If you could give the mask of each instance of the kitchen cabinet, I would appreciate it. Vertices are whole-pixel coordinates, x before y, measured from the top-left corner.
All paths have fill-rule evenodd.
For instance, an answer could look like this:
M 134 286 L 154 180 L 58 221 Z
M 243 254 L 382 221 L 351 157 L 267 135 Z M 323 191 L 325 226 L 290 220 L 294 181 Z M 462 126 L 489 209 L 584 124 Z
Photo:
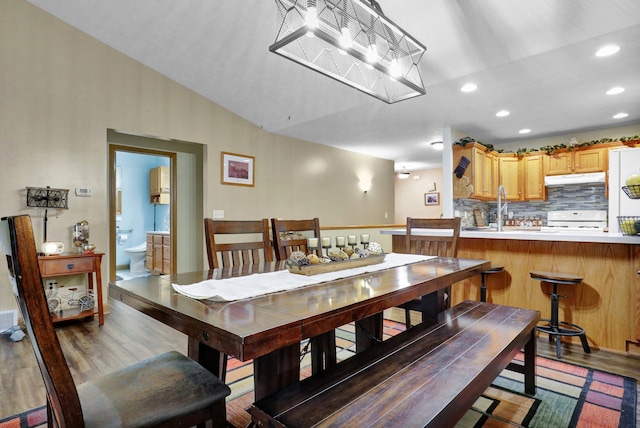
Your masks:
M 147 237 L 146 268 L 150 270 L 153 274 L 171 274 L 171 235 L 164 233 L 147 233 Z
M 161 167 L 151 168 L 149 175 L 150 203 L 165 204 L 170 204 L 170 172 L 168 166 L 159 166 Z
M 541 154 L 524 155 L 521 161 L 523 176 L 523 200 L 546 200 L 546 188 L 544 182 L 544 163 L 546 155 Z
M 579 173 L 602 172 L 607 170 L 607 148 L 584 148 L 557 152 L 547 156 L 546 175 L 561 175 Z
M 487 148 L 478 143 L 471 143 L 463 147 L 455 146 L 453 155 L 454 165 L 458 165 L 463 156 L 470 161 L 464 172 L 463 176 L 459 178 L 454 175 L 454 198 L 468 198 L 486 200 L 492 200 L 497 197 L 498 165 L 498 161 L 496 154 L 487 151 Z
M 507 200 L 517 201 L 522 199 L 522 187 L 521 170 L 520 166 L 521 162 L 519 158 L 514 154 L 500 154 L 497 159 L 499 172 L 498 177 L 498 185 L 504 186 Z

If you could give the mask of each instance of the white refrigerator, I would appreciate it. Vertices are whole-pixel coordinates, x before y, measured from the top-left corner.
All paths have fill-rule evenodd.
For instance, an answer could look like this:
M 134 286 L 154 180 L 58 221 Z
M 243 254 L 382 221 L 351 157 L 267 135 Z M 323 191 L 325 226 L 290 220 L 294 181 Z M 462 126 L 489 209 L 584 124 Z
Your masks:
M 632 199 L 623 191 L 622 187 L 626 185 L 626 178 L 635 173 L 640 173 L 640 148 L 621 148 L 609 150 L 609 215 L 608 220 L 610 233 L 621 233 L 618 220 L 618 216 L 638 216 L 640 219 L 640 199 Z

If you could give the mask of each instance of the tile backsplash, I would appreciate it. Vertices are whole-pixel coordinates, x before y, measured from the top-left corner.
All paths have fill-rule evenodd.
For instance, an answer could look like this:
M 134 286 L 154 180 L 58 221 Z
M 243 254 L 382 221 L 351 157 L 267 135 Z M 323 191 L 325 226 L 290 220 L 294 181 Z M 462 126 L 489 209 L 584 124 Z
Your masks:
M 561 210 L 608 210 L 608 200 L 605 194 L 605 187 L 601 185 L 576 184 L 557 187 L 547 187 L 547 201 L 529 201 L 525 202 L 513 201 L 508 201 L 508 212 L 512 212 L 515 218 L 522 217 L 542 218 L 544 225 L 547 226 L 547 212 Z M 489 219 L 493 217 L 497 211 L 497 201 L 479 201 L 472 199 L 454 199 L 454 209 L 459 211 L 462 218 L 462 227 L 470 227 L 476 225 L 473 213 L 474 209 L 479 209 L 484 212 L 485 218 Z

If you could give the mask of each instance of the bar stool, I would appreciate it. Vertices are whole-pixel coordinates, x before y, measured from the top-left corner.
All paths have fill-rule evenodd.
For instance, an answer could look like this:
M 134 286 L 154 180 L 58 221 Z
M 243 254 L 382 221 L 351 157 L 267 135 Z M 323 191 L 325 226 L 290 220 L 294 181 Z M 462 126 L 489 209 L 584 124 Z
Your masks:
M 488 269 L 481 273 L 482 279 L 481 287 L 480 292 L 480 302 L 486 302 L 487 293 L 486 282 L 486 275 L 503 272 L 505 267 L 501 265 L 493 265 Z
M 572 323 L 558 320 L 558 299 L 563 296 L 558 295 L 558 284 L 573 285 L 577 285 L 582 283 L 583 278 L 575 275 L 557 272 L 531 271 L 530 274 L 533 279 L 542 281 L 544 283 L 549 283 L 553 285 L 553 291 L 551 294 L 551 319 L 541 319 L 541 321 L 547 322 L 547 325 L 537 326 L 535 330 L 548 334 L 551 341 L 555 335 L 556 345 L 556 354 L 558 359 L 561 359 L 561 336 L 579 336 L 585 353 L 591 353 L 584 328 Z

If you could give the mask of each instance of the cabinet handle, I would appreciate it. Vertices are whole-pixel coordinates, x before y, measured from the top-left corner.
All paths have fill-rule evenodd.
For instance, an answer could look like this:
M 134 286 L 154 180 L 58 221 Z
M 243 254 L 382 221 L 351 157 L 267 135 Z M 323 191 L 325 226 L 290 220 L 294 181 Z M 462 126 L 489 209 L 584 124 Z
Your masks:
M 67 263 L 67 269 L 71 270 L 72 269 L 74 268 L 74 264 L 73 263 L 69 263 L 68 265 Z

